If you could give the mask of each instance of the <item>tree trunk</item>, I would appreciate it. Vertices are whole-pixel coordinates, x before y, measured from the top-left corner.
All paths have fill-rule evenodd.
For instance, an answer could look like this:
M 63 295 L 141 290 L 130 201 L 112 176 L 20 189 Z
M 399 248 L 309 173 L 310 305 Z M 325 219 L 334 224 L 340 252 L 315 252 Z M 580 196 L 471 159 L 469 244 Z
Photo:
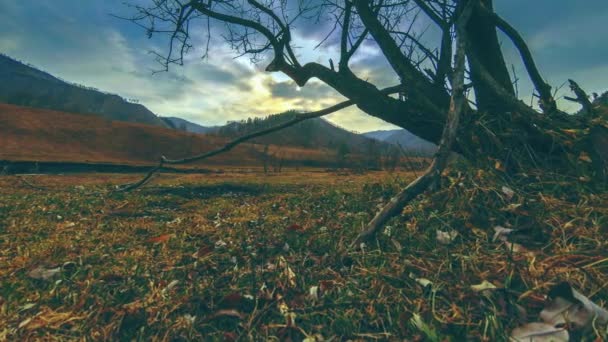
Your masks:
M 604 183 L 608 182 L 608 127 L 597 125 L 591 129 L 589 137 L 590 143 L 589 149 L 591 153 L 595 173 L 597 179 Z
M 467 34 L 469 38 L 469 44 L 467 54 L 469 58 L 473 57 L 482 64 L 485 68 L 504 89 L 513 96 L 515 92 L 500 46 L 495 25 L 492 19 L 478 6 L 473 12 L 471 19 L 467 26 Z M 502 100 L 486 87 L 475 87 L 475 94 L 479 110 L 488 113 L 499 113 L 504 111 L 505 107 Z M 471 65 L 471 77 L 474 84 L 482 84 L 481 77 L 481 72 L 476 65 Z M 480 0 L 487 9 L 493 10 L 493 5 L 492 0 Z

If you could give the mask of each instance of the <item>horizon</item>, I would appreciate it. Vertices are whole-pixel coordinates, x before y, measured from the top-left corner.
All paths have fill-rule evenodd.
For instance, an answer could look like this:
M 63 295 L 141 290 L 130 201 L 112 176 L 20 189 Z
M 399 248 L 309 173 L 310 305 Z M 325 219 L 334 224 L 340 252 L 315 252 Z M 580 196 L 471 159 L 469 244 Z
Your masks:
M 120 97 L 127 102 L 134 104 L 141 105 L 147 108 L 145 104 L 141 103 L 136 99 L 130 99 L 118 94 L 88 86 L 84 84 L 75 83 L 52 74 L 35 65 L 23 60 L 18 59 L 0 52 L 0 55 L 5 57 L 41 72 L 48 74 L 50 76 L 68 84 L 109 95 L 114 95 Z M 247 117 L 240 119 L 229 120 L 223 123 L 216 125 L 212 125 L 201 123 L 197 123 L 178 116 L 164 116 L 157 113 L 153 113 L 160 118 L 175 118 L 187 121 L 187 122 L 209 128 L 226 126 L 232 123 L 244 121 L 248 119 L 259 118 L 264 118 L 267 116 L 284 114 L 285 112 L 281 113 L 272 113 L 265 116 L 259 116 Z M 347 131 L 358 134 L 363 134 L 379 132 L 385 132 L 403 130 L 403 128 L 397 127 L 390 129 L 376 129 L 365 131 L 358 131 L 347 128 L 328 120 L 324 117 L 319 117 L 318 119 L 324 120 L 330 124 Z

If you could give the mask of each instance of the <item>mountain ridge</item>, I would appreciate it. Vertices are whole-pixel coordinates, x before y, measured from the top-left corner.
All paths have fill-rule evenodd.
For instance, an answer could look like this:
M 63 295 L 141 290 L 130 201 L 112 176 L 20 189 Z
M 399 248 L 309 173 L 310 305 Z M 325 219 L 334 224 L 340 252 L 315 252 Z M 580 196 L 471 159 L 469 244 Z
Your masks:
M 253 139 L 258 144 L 275 144 L 279 143 L 286 146 L 300 146 L 306 148 L 326 148 L 347 151 L 351 153 L 378 152 L 391 147 L 389 145 L 377 140 L 371 139 L 363 135 L 349 131 L 322 118 L 313 118 L 299 123 L 293 126 Z M 279 125 L 291 120 L 300 112 L 296 111 L 289 111 L 282 113 L 269 115 L 263 118 L 252 118 L 230 123 L 221 127 L 213 134 L 233 138 Z
M 404 129 L 396 129 L 394 130 L 381 130 L 368 132 L 363 134 L 368 137 L 394 145 L 399 146 L 407 153 L 426 157 L 431 156 L 438 150 L 436 145 L 421 138 Z
M 207 134 L 215 132 L 223 126 L 204 126 L 182 118 L 176 117 L 160 117 L 173 128 L 178 130 L 192 133 L 203 134 Z
M 106 119 L 148 124 L 163 127 L 169 127 L 163 120 L 143 105 L 130 102 L 118 95 L 103 92 L 93 88 L 70 83 L 28 64 L 22 62 L 0 53 L 0 102 L 21 106 L 25 106 L 66 112 L 100 116 Z

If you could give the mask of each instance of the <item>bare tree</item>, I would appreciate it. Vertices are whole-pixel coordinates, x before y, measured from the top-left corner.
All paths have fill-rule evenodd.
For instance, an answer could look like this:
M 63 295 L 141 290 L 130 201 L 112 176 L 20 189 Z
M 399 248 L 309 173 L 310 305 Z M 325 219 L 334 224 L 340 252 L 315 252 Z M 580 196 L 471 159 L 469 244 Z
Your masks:
M 514 173 L 536 167 L 572 172 L 572 156 L 589 155 L 593 162 L 587 173 L 597 175 L 605 175 L 608 162 L 600 142 L 607 140 L 606 118 L 595 115 L 587 96 L 578 85 L 574 92 L 588 115 L 568 115 L 558 108 L 551 89 L 541 74 L 523 37 L 493 10 L 493 0 L 319 0 L 315 1 L 255 0 L 149 0 L 147 5 L 132 5 L 136 13 L 131 20 L 147 29 L 148 35 L 167 34 L 169 38 L 168 52 L 157 55 L 164 69 L 175 63 L 181 64 L 195 41 L 202 42 L 208 54 L 215 23 L 223 24 L 222 35 L 237 55 L 247 55 L 256 63 L 266 62 L 265 71 L 283 73 L 302 88 L 313 78 L 320 80 L 348 99 L 348 105 L 355 105 L 365 113 L 404 128 L 425 139 L 441 145 L 434 161 L 419 181 L 406 189 L 397 204 L 425 190 L 445 164 L 446 149 L 457 152 L 478 165 L 490 167 L 499 163 L 505 172 Z M 334 37 L 339 41 L 339 59 L 336 66 L 332 60 L 328 66 L 317 62 L 300 63 L 293 38 L 294 27 L 300 22 L 324 20 L 328 18 L 334 21 L 320 45 Z M 353 69 L 351 59 L 364 44 L 375 45 L 380 50 L 399 84 L 389 91 L 380 89 Z M 517 50 L 535 89 L 540 111 L 524 103 L 517 98 L 496 31 L 502 31 Z M 441 33 L 440 38 L 434 45 L 425 45 L 415 22 L 424 15 Z M 371 224 L 368 233 L 396 212 L 394 206 Z M 325 115 L 348 106 L 344 105 L 325 110 Z M 475 101 L 466 100 L 469 89 L 475 93 Z M 202 159 L 197 156 L 178 161 L 183 162 Z M 400 96 L 392 96 L 396 89 Z M 161 164 L 170 162 L 165 157 Z

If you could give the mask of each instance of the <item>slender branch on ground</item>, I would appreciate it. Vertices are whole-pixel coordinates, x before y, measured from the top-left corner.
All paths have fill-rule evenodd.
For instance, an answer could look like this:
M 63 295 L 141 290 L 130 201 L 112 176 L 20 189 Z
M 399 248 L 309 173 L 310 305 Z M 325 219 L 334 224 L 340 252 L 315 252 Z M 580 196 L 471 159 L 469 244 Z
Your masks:
M 425 173 L 410 184 L 394 197 L 390 201 L 369 223 L 366 229 L 359 234 L 353 245 L 374 238 L 388 220 L 400 213 L 407 204 L 431 186 L 446 166 L 458 129 L 461 115 L 465 107 L 467 99 L 466 99 L 464 82 L 465 76 L 465 42 L 464 35 L 465 25 L 471 13 L 472 8 L 469 4 L 463 11 L 460 18 L 456 24 L 457 32 L 457 45 L 455 55 L 455 70 L 451 81 L 453 92 L 451 98 L 450 107 L 446 124 L 445 124 L 439 148 L 431 164 Z
M 229 151 L 238 145 L 252 139 L 272 133 L 294 125 L 306 120 L 324 116 L 346 108 L 355 104 L 353 100 L 348 100 L 327 108 L 315 112 L 299 113 L 291 120 L 281 124 L 236 138 L 220 148 L 197 155 L 181 159 L 169 159 L 164 156 L 161 157 L 158 165 L 149 171 L 144 178 L 135 183 L 125 185 L 116 190 L 119 192 L 124 192 L 136 189 L 144 185 L 157 173 L 162 169 L 165 164 L 176 165 L 185 164 L 206 159 L 225 152 Z M 402 91 L 402 85 L 384 88 L 381 93 L 388 95 Z
M 32 183 L 28 181 L 25 177 L 21 176 L 16 177 L 26 186 L 36 190 L 47 190 L 45 187 L 39 186 Z

